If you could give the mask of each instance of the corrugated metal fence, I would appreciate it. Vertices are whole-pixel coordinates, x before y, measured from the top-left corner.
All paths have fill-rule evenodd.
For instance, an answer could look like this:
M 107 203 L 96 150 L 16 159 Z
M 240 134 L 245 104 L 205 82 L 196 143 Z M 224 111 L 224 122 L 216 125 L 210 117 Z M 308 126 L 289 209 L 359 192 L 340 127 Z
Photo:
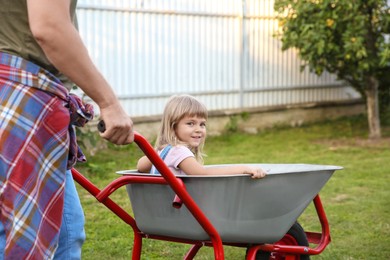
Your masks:
M 359 96 L 354 90 L 341 84 L 334 76 L 326 73 L 320 77 L 306 71 L 300 72 L 300 62 L 294 49 L 282 53 L 280 42 L 273 35 L 277 28 L 277 22 L 273 15 L 273 1 L 269 0 L 100 0 L 79 0 L 78 16 L 80 33 L 97 65 L 112 85 L 129 114 L 133 116 L 143 116 L 160 114 L 168 97 L 176 93 L 188 93 L 196 96 L 205 103 L 210 110 L 230 109 L 353 99 Z

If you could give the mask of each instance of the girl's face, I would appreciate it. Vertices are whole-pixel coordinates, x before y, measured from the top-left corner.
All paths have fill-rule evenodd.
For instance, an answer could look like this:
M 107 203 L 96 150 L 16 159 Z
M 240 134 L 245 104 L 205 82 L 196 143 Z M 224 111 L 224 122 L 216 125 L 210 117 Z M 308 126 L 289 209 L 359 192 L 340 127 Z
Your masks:
M 176 136 L 179 140 L 188 144 L 191 148 L 195 148 L 199 146 L 204 140 L 206 136 L 206 120 L 205 118 L 185 116 L 185 117 L 180 120 L 177 125 L 175 130 Z

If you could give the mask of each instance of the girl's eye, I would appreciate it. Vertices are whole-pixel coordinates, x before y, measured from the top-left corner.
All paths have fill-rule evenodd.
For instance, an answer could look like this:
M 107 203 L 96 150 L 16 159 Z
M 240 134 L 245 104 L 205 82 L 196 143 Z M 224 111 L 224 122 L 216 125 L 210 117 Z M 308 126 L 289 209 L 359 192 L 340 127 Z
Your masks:
M 187 125 L 192 126 L 195 124 L 192 122 L 188 122 Z
M 202 127 L 206 127 L 206 123 L 202 123 L 200 124 Z

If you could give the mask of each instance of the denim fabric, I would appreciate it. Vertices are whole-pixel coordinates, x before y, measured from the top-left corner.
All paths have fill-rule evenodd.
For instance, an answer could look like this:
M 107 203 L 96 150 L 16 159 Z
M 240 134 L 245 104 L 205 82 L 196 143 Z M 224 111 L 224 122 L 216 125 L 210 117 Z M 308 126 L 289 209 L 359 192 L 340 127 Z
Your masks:
M 84 223 L 85 223 L 84 214 L 74 182 L 70 169 L 66 173 L 65 192 L 64 209 L 62 221 L 62 225 L 60 231 L 59 244 L 53 259 L 64 260 L 77 259 L 81 259 L 81 248 L 85 240 Z

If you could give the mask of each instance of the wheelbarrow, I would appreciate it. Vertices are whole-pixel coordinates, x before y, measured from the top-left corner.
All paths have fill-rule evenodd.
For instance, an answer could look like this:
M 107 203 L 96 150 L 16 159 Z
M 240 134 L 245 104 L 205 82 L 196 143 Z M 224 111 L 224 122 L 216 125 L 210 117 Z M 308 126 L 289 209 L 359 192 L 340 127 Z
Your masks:
M 72 169 L 73 179 L 133 229 L 134 235 L 132 260 L 141 259 L 142 242 L 144 238 L 191 244 L 192 246 L 183 258 L 192 260 L 203 245 L 213 247 L 215 259 L 224 259 L 224 245 L 247 248 L 246 259 L 308 259 L 310 255 L 320 254 L 330 242 L 330 233 L 328 221 L 318 193 L 336 170 L 343 169 L 339 166 L 304 164 L 249 164 L 267 170 L 267 177 L 255 180 L 243 174 L 220 176 L 195 176 L 185 175 L 175 176 L 164 163 L 152 146 L 142 135 L 135 133 L 134 141 L 151 161 L 161 175 L 142 174 L 134 170 L 119 171 L 120 176 L 101 190 L 75 169 Z M 311 202 L 313 201 L 321 228 L 321 232 L 308 232 L 303 230 L 297 220 Z M 125 185 L 130 199 L 134 217 L 109 198 L 112 193 Z M 230 165 L 211 165 L 206 167 L 226 167 Z

